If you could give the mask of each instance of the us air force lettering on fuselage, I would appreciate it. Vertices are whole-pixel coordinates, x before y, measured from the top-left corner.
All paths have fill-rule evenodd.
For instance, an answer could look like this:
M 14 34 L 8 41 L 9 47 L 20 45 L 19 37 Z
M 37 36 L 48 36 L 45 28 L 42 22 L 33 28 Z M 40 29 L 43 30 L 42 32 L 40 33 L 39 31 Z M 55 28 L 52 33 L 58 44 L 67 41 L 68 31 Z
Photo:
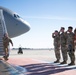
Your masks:
M 4 18 L 5 20 L 7 31 L 10 37 L 12 38 L 20 35 L 24 33 L 25 33 L 30 30 L 30 26 L 29 23 L 28 23 L 21 18 L 18 14 L 6 8 L 0 6 L 0 9 L 4 10 L 3 11 Z

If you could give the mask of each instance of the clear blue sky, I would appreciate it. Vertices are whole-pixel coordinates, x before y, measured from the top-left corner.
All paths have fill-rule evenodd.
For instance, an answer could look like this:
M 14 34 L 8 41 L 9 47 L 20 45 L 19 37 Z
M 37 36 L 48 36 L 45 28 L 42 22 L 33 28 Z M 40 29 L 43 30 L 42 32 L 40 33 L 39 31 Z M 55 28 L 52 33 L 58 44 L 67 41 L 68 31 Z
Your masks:
M 64 26 L 67 31 L 68 26 L 74 26 L 72 27 L 76 28 L 76 0 L 0 0 L 0 6 L 3 6 L 12 10 L 13 11 L 17 12 L 20 16 L 28 22 L 29 22 L 31 26 L 31 30 L 28 32 L 18 37 L 12 39 L 14 44 L 14 47 L 19 47 L 20 44 L 22 47 L 33 48 L 49 48 L 53 47 L 53 37 L 52 39 L 51 35 L 54 31 L 55 30 L 60 30 L 60 27 Z

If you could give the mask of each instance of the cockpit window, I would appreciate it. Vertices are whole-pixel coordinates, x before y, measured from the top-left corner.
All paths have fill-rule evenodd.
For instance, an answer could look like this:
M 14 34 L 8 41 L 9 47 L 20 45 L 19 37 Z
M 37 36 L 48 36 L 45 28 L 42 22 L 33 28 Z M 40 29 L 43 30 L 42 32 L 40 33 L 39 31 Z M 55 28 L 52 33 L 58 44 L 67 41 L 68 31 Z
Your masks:
M 14 17 L 17 18 L 16 14 L 14 14 Z
M 14 15 L 15 18 L 20 18 L 20 16 L 15 14 Z
M 21 18 L 19 17 L 21 16 L 17 15 L 18 18 Z

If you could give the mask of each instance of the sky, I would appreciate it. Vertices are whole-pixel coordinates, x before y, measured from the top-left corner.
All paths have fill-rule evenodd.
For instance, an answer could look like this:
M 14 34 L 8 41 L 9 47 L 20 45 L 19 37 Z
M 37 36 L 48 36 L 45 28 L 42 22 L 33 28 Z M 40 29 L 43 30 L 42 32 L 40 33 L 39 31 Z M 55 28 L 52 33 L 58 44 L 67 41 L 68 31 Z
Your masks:
M 65 27 L 65 32 L 68 28 L 68 26 L 72 26 L 74 30 L 76 27 L 76 0 L 0 0 L 0 6 L 6 7 L 7 8 L 17 13 L 25 20 L 29 23 L 31 27 L 30 31 L 19 36 L 18 37 L 12 38 L 12 40 L 14 44 L 14 46 L 12 47 L 16 48 L 20 46 L 21 45 L 22 47 L 29 48 L 52 48 L 53 46 L 53 42 L 52 33 L 56 30 L 58 30 L 59 31 L 61 27 Z

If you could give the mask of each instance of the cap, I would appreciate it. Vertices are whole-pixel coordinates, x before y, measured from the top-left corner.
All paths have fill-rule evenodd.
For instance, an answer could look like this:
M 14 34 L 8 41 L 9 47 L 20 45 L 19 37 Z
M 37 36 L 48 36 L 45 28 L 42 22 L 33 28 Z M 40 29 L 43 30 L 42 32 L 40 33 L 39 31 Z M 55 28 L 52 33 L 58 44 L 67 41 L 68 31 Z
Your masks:
M 73 29 L 73 27 L 71 26 L 67 27 L 70 29 Z
M 74 33 L 76 33 L 76 29 L 75 27 Z
M 56 29 L 55 32 L 58 32 Z
M 61 27 L 61 29 L 66 29 L 63 27 Z

